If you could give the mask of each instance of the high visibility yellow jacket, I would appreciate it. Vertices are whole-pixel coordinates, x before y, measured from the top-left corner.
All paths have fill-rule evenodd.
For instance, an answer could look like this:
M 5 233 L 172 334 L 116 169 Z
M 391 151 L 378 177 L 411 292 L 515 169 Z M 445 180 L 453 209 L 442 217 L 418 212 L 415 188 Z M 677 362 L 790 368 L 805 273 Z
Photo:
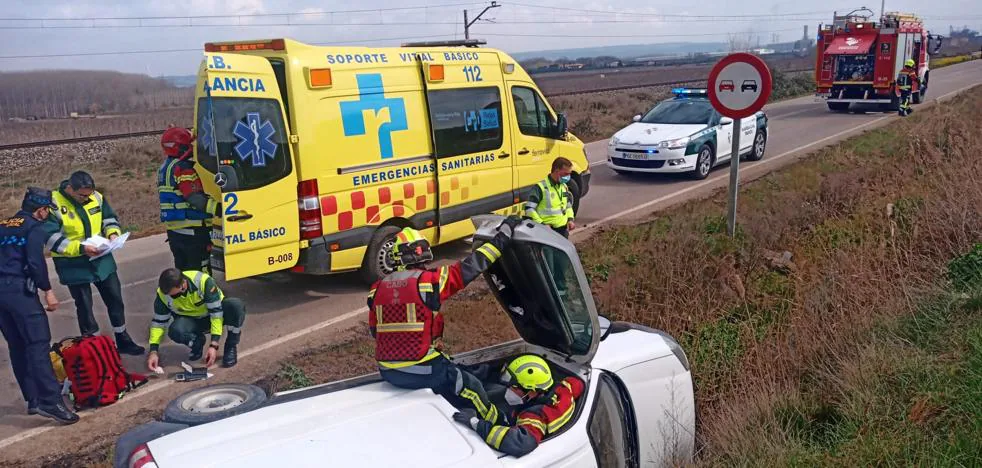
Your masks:
M 183 316 L 193 318 L 201 318 L 208 316 L 210 320 L 210 332 L 212 336 L 212 341 L 218 341 L 222 335 L 224 323 L 222 305 L 224 297 L 223 293 L 217 286 L 213 278 L 201 271 L 184 271 L 183 274 L 188 283 L 188 288 L 181 296 L 174 298 L 158 288 L 154 306 L 154 313 L 149 332 L 149 341 L 151 350 L 156 350 L 159 346 L 173 315 Z
M 57 208 L 53 209 L 44 227 L 49 234 L 46 246 L 51 252 L 60 281 L 66 285 L 100 282 L 116 271 L 116 265 L 111 253 L 92 261 L 85 254 L 81 242 L 95 235 L 100 235 L 107 238 L 113 235 L 119 235 L 122 231 L 115 213 L 100 192 L 94 191 L 85 205 L 78 203 L 65 192 L 68 182 L 64 181 L 59 190 L 52 192 L 52 199 Z
M 574 219 L 572 195 L 566 184 L 553 182 L 547 175 L 545 180 L 541 181 L 533 188 L 525 205 L 525 215 L 539 223 L 558 228 L 566 227 L 568 223 Z

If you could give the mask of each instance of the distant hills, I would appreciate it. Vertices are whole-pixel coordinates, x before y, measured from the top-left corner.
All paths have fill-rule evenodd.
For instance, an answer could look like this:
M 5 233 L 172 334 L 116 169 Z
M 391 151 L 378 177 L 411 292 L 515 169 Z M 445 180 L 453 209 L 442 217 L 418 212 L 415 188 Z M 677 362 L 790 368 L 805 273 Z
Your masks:
M 693 42 L 674 42 L 670 43 L 623 45 L 549 50 L 511 53 L 513 57 L 521 61 L 536 58 L 544 58 L 550 60 L 554 60 L 562 58 L 574 59 L 584 57 L 612 56 L 622 59 L 673 55 L 716 52 L 728 50 L 728 44 L 720 42 L 697 43 Z
M 194 75 L 185 75 L 181 76 L 162 76 L 158 79 L 164 80 L 172 86 L 180 88 L 186 88 L 195 86 L 198 78 Z

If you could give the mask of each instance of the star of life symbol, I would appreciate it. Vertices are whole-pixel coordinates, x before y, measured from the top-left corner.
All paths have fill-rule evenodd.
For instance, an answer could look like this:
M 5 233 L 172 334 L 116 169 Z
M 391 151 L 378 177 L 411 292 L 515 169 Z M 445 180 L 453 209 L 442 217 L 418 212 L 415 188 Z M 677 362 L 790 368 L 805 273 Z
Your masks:
M 232 133 L 240 140 L 233 149 L 243 161 L 250 160 L 253 167 L 265 167 L 268 158 L 273 160 L 278 145 L 271 140 L 276 132 L 269 120 L 262 121 L 259 113 L 247 113 L 246 122 L 238 121 Z
M 216 141 L 214 135 L 213 119 L 210 114 L 206 114 L 203 118 L 199 136 L 198 139 L 203 147 L 208 149 L 210 155 L 213 155 L 217 153 L 217 148 L 215 145 Z

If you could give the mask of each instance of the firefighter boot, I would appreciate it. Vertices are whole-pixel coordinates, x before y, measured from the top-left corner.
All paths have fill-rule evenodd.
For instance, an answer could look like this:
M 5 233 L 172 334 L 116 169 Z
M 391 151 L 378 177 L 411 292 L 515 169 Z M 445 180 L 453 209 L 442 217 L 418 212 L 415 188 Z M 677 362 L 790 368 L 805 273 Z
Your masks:
M 239 343 L 241 336 L 241 332 L 232 333 L 230 332 L 227 337 L 225 342 L 222 363 L 222 367 L 229 368 L 235 366 L 237 363 L 237 346 Z
M 119 353 L 137 356 L 143 355 L 145 351 L 145 348 L 134 343 L 132 339 L 126 331 L 121 332 L 123 333 L 116 333 L 115 336 L 116 345 Z
M 197 332 L 189 345 L 191 349 L 188 358 L 191 362 L 197 361 L 201 359 L 203 355 L 203 350 L 205 343 L 203 335 Z

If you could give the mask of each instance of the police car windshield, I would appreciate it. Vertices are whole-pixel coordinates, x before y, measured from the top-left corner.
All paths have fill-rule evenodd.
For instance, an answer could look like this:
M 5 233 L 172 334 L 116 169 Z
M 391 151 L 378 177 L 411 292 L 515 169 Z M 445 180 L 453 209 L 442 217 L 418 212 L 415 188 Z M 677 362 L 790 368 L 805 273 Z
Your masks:
M 232 98 L 210 98 L 199 98 L 196 120 L 197 138 L 197 162 L 211 173 L 217 173 L 219 159 L 229 179 L 225 190 L 243 190 L 261 187 L 287 176 L 293 171 L 287 144 L 288 139 L 279 102 L 272 99 Z
M 710 103 L 704 100 L 677 99 L 664 101 L 660 103 L 646 114 L 641 120 L 642 123 L 657 124 L 674 124 L 678 125 L 699 124 L 708 124 L 713 116 L 713 110 Z

